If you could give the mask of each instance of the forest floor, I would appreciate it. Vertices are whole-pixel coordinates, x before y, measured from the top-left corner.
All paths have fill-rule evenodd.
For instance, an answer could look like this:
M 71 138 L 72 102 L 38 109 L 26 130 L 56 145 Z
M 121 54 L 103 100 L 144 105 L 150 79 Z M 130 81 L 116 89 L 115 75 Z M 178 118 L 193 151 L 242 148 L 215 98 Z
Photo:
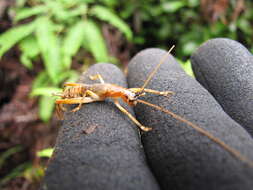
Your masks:
M 40 183 L 43 177 L 48 158 L 42 158 L 37 156 L 37 152 L 46 148 L 53 147 L 55 143 L 58 131 L 60 127 L 61 123 L 54 114 L 49 123 L 45 123 L 40 120 L 38 116 L 38 99 L 29 97 L 33 81 L 37 74 L 44 69 L 42 62 L 35 63 L 32 71 L 27 69 L 19 62 L 20 52 L 17 47 L 15 47 L 1 58 L 0 63 L 0 84 L 1 88 L 0 93 L 0 189 L 9 190 L 33 190 L 38 189 Z M 110 55 L 117 57 L 120 61 L 125 67 L 130 57 L 130 45 L 126 43 L 126 45 L 123 44 L 122 36 L 115 30 L 106 25 L 104 25 L 102 29 L 107 43 Z M 0 11 L 0 34 L 11 27 L 11 22 L 8 17 L 4 17 L 4 13 Z M 76 63 L 73 63 L 73 69 L 79 69 L 82 67 Z

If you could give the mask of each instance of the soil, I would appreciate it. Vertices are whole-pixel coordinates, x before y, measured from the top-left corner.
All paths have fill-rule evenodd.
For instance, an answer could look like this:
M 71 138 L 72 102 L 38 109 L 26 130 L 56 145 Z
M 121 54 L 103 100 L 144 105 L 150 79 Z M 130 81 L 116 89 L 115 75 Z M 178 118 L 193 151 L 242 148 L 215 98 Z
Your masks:
M 13 49 L 2 58 L 0 62 L 0 86 L 1 84 L 0 99 L 0 153 L 4 153 L 11 148 L 22 145 L 22 151 L 16 153 L 6 160 L 0 170 L 0 179 L 9 174 L 14 169 L 20 165 L 28 161 L 32 163 L 33 167 L 45 166 L 46 160 L 36 156 L 36 152 L 45 148 L 53 147 L 59 126 L 59 123 L 55 117 L 47 124 L 42 122 L 38 117 L 37 99 L 29 97 L 32 82 L 38 71 L 41 70 L 40 65 L 33 71 L 29 71 L 21 65 L 18 58 L 20 53 L 17 49 Z M 6 184 L 5 189 L 25 189 L 36 189 L 39 180 L 33 180 L 29 181 L 22 177 L 18 177 Z

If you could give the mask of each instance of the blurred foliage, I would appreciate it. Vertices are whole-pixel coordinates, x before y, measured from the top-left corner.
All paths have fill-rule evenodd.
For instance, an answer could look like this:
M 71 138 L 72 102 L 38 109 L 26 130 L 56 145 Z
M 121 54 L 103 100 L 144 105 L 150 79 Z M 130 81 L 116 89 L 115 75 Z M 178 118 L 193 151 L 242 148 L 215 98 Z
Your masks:
M 22 174 L 26 171 L 25 170 L 32 167 L 30 163 L 29 162 L 25 162 L 25 163 L 19 165 L 8 173 L 7 175 L 0 179 L 0 188 L 6 184 L 11 180 L 17 177 L 20 177 L 24 175 Z
M 59 86 L 64 81 L 75 81 L 78 76 L 75 70 L 70 70 L 73 58 L 81 48 L 91 53 L 97 62 L 105 62 L 113 60 L 109 55 L 101 29 L 101 25 L 104 21 L 115 27 L 125 35 L 126 39 L 131 40 L 139 50 L 148 47 L 160 47 L 166 49 L 174 43 L 176 46 L 176 56 L 186 61 L 199 45 L 211 38 L 218 37 L 227 37 L 241 42 L 246 45 L 249 49 L 253 49 L 252 37 L 253 31 L 251 20 L 253 20 L 253 3 L 249 1 L 239 0 L 224 1 L 204 0 L 183 0 L 179 1 L 169 0 L 132 0 L 126 1 L 105 0 L 17 0 L 16 5 L 9 10 L 13 18 L 13 22 L 14 26 L 0 36 L 0 57 L 13 46 L 17 44 L 21 51 L 20 62 L 29 69 L 33 69 L 33 62 L 42 58 L 45 70 L 38 74 L 34 81 L 31 96 L 42 96 L 39 100 L 39 114 L 41 119 L 45 121 L 49 120 L 52 114 L 54 107 L 54 99 L 51 97 L 52 91 L 59 91 Z M 134 31 L 134 36 L 130 28 Z
M 11 157 L 13 155 L 23 150 L 24 149 L 20 146 L 14 146 L 16 147 L 9 148 L 9 149 L 2 153 L 1 152 L 0 159 L 0 169 L 1 169 L 7 159 Z
M 35 166 L 30 162 L 25 162 L 21 164 L 20 164 L 13 169 L 6 175 L 0 179 L 0 188 L 4 186 L 6 184 L 11 180 L 17 177 L 24 177 L 28 180 L 33 181 L 39 181 L 44 175 L 44 170 L 42 166 Z M 20 152 L 24 150 L 25 149 L 21 146 L 19 145 L 8 149 L 0 155 L 0 169 L 2 168 L 5 163 L 9 158 L 15 154 Z
M 173 44 L 176 44 L 176 55 L 182 59 L 186 60 L 195 51 L 198 46 L 209 39 L 217 37 L 225 37 L 240 41 L 250 49 L 253 50 L 253 29 L 252 25 L 253 15 L 253 2 L 241 0 L 220 1 L 208 0 L 183 0 L 179 1 L 169 0 L 162 0 L 158 1 L 154 0 L 131 0 L 121 2 L 121 5 L 118 5 L 117 1 L 109 1 L 115 3 L 111 6 L 121 7 L 120 16 L 125 19 L 132 22 L 134 33 L 134 43 L 138 45 L 140 50 L 146 47 L 158 47 L 167 48 Z
M 110 60 L 105 42 L 101 30 L 101 23 L 106 22 L 115 27 L 125 35 L 128 40 L 132 40 L 132 32 L 126 23 L 112 10 L 102 5 L 104 3 L 94 3 L 97 1 L 90 0 L 17 0 L 16 5 L 9 10 L 14 14 L 13 21 L 14 26 L 0 36 L 0 58 L 12 47 L 17 44 L 21 51 L 20 62 L 29 69 L 33 69 L 33 62 L 41 58 L 43 62 L 45 70 L 38 74 L 34 82 L 31 94 L 34 96 L 40 96 L 39 103 L 39 112 L 40 118 L 44 121 L 48 121 L 52 114 L 54 107 L 54 98 L 52 98 L 52 92 L 61 90 L 58 88 L 63 81 L 75 81 L 78 77 L 76 71 L 71 70 L 72 59 L 81 48 L 92 54 L 97 62 L 106 62 Z
M 47 148 L 42 150 L 38 152 L 37 151 L 37 156 L 40 157 L 46 157 L 50 158 L 53 154 L 54 148 Z
M 7 175 L 0 179 L 0 188 L 4 187 L 8 182 L 15 178 L 19 177 L 23 177 L 27 180 L 31 181 L 32 182 L 39 182 L 42 178 L 44 175 L 44 169 L 42 166 L 38 165 L 39 166 L 35 166 L 31 163 L 29 162 L 25 162 L 19 165 L 8 173 Z
M 9 171 L 7 175 L 6 175 L 0 179 L 0 188 L 4 186 L 6 184 L 13 179 L 17 177 L 23 177 L 27 180 L 31 181 L 32 182 L 39 182 L 44 175 L 44 167 L 41 165 L 34 165 L 29 161 L 21 164 L 20 164 L 10 171 Z M 15 154 L 20 152 L 24 150 L 25 149 L 21 146 L 19 145 L 11 148 L 0 154 L 0 170 L 8 159 Z M 37 152 L 37 157 L 44 157 L 48 158 L 52 156 L 54 148 L 48 148 Z

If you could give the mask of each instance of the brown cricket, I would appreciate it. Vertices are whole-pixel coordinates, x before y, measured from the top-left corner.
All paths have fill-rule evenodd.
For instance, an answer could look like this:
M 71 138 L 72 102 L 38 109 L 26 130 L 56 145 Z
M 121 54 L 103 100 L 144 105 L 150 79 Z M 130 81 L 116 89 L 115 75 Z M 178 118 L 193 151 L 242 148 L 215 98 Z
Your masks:
M 182 122 L 186 123 L 188 126 L 194 129 L 201 134 L 207 137 L 218 145 L 223 148 L 236 158 L 244 162 L 253 167 L 253 161 L 249 159 L 243 155 L 237 150 L 228 145 L 223 141 L 217 138 L 210 133 L 204 129 L 191 122 L 176 114 L 164 108 L 157 105 L 152 104 L 146 101 L 139 99 L 139 97 L 144 96 L 148 93 L 165 96 L 173 95 L 175 93 L 171 91 L 159 91 L 145 88 L 159 68 L 163 63 L 174 47 L 173 45 L 168 52 L 163 56 L 159 63 L 150 74 L 146 80 L 141 88 L 126 88 L 113 84 L 105 83 L 101 75 L 97 74 L 89 77 L 93 80 L 99 79 L 100 83 L 91 84 L 77 83 L 64 83 L 63 93 L 53 94 L 62 98 L 56 100 L 56 110 L 58 115 L 61 115 L 62 111 L 67 111 L 63 104 L 79 104 L 78 106 L 71 110 L 71 112 L 75 112 L 79 110 L 83 104 L 99 101 L 103 101 L 107 98 L 113 99 L 114 103 L 118 109 L 128 116 L 140 129 L 144 131 L 149 131 L 153 129 L 143 125 L 123 107 L 120 105 L 119 101 L 120 98 L 130 106 L 134 106 L 138 103 L 146 104 L 147 105 L 163 112 Z

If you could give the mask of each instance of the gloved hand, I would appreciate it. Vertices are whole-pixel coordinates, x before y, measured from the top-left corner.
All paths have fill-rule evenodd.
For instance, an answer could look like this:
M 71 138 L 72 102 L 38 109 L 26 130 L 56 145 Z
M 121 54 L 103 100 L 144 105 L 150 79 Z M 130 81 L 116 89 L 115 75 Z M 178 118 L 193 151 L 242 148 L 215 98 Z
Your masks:
M 58 137 L 54 154 L 46 172 L 46 176 L 41 189 L 157 189 L 252 189 L 253 183 L 253 168 L 233 156 L 226 150 L 184 123 L 175 119 L 164 113 L 142 104 L 138 104 L 134 108 L 137 119 L 143 124 L 154 129 L 149 132 L 141 132 L 141 140 L 137 127 L 121 112 L 109 101 L 86 104 L 76 113 L 67 113 Z M 152 95 L 147 95 L 142 99 L 168 109 L 199 126 L 223 141 L 251 160 L 253 160 L 253 139 L 241 125 L 249 130 L 252 126 L 253 68 L 253 57 L 245 48 L 238 43 L 228 39 L 214 39 L 202 45 L 192 57 L 192 61 L 197 80 L 206 86 L 213 96 L 194 79 L 186 75 L 174 58 L 170 56 L 157 72 L 147 87 L 153 89 L 163 91 L 169 90 L 176 93 L 169 98 Z M 159 49 L 147 49 L 139 53 L 130 61 L 127 79 L 129 87 L 141 87 L 152 69 L 157 65 L 161 58 L 166 52 Z M 111 64 L 96 64 L 89 69 L 87 73 L 82 76 L 81 81 L 87 83 L 92 83 L 87 79 L 89 75 L 100 73 L 107 83 L 113 83 L 123 86 L 127 86 L 126 79 L 120 70 Z M 88 129 L 92 133 L 86 134 L 82 133 Z M 229 110 L 227 115 L 223 110 Z M 129 112 L 133 110 L 128 107 Z

